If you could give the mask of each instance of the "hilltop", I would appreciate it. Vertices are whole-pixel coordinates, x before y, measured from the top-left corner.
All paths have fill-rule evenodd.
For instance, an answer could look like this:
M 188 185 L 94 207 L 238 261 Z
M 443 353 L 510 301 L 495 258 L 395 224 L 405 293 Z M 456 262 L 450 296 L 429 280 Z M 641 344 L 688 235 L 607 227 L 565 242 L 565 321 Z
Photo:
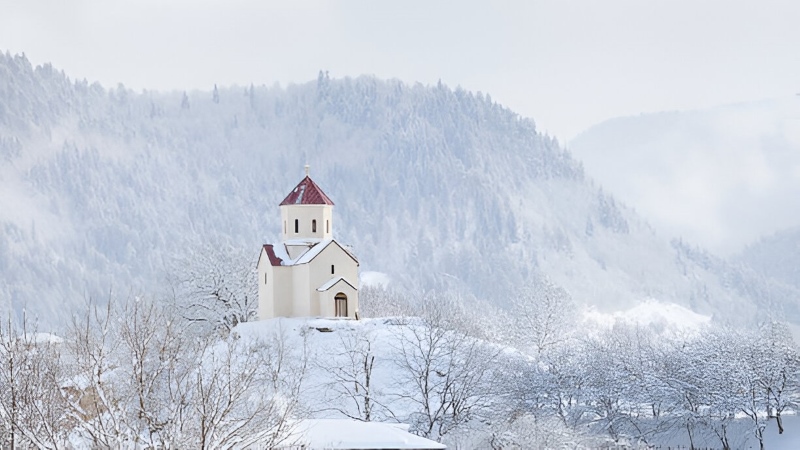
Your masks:
M 0 200 L 0 298 L 7 309 L 32 312 L 49 325 L 90 298 L 104 298 L 110 291 L 159 291 L 175 267 L 174 261 L 192 262 L 222 246 L 256 254 L 262 243 L 276 241 L 279 229 L 277 205 L 309 162 L 313 176 L 336 203 L 337 239 L 352 245 L 362 262 L 361 271 L 387 274 L 393 285 L 418 294 L 432 289 L 454 291 L 505 307 L 520 287 L 546 277 L 567 290 L 576 301 L 607 311 L 628 309 L 648 299 L 676 303 L 724 320 L 751 321 L 773 313 L 798 323 L 797 288 L 777 283 L 743 266 L 718 259 L 699 248 L 659 232 L 586 175 L 582 165 L 554 139 L 537 131 L 535 123 L 494 102 L 490 96 L 441 85 L 427 86 L 369 77 L 334 79 L 321 72 L 316 80 L 292 86 L 230 86 L 190 92 L 134 92 L 121 85 L 110 89 L 82 80 L 73 80 L 50 65 L 33 68 L 23 56 L 0 55 L 0 185 L 4 194 Z

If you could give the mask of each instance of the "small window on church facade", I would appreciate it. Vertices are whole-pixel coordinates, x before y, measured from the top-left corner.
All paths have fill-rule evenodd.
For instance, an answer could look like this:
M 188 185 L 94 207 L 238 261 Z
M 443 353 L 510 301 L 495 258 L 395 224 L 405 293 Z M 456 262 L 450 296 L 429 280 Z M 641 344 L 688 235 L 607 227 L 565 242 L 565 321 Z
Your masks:
M 326 222 L 326 233 L 330 233 L 329 221 L 327 219 Z
M 312 220 L 312 232 L 316 234 L 317 228 L 316 220 Z
M 335 266 L 333 265 L 331 265 L 331 274 L 334 274 L 335 272 Z
M 294 231 L 295 233 L 299 233 L 299 220 L 297 219 L 295 219 L 294 226 Z
M 266 286 L 267 282 L 267 273 L 264 273 L 264 283 Z

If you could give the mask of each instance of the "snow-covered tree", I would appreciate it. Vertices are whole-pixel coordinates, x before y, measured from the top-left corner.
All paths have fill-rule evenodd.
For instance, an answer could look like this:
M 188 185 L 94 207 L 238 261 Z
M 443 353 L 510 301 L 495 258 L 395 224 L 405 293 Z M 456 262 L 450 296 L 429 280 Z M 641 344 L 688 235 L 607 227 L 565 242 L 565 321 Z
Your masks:
M 61 379 L 64 375 L 61 357 L 61 339 L 47 334 L 38 334 L 35 327 L 23 317 L 21 326 L 15 326 L 9 317 L 5 323 L 0 325 L 0 418 L 2 422 L 0 426 L 0 440 L 3 448 L 14 449 L 38 448 L 55 450 L 68 448 L 69 420 L 65 398 L 60 388 Z
M 256 273 L 256 256 L 253 251 L 237 248 L 228 244 L 206 245 L 198 250 L 189 252 L 176 258 L 171 265 L 169 277 L 177 310 L 182 317 L 203 330 L 212 329 L 226 334 L 238 324 L 256 319 L 258 300 Z
M 124 448 L 125 443 L 131 438 L 131 430 L 126 426 L 124 410 L 126 405 L 120 402 L 113 378 L 120 375 L 117 365 L 120 343 L 117 326 L 121 318 L 116 315 L 111 297 L 104 306 L 91 302 L 87 304 L 84 314 L 75 316 L 67 337 L 67 351 L 70 363 L 68 367 L 70 381 L 64 387 L 69 394 L 69 415 L 76 424 L 75 434 L 91 446 L 109 448 Z
M 325 391 L 326 404 L 337 405 L 332 408 L 345 416 L 355 419 L 365 421 L 380 420 L 386 418 L 390 414 L 384 404 L 385 386 L 378 386 L 375 375 L 375 362 L 376 354 L 374 334 L 359 328 L 350 331 L 340 330 L 339 339 L 338 353 L 324 355 L 323 361 L 320 365 L 325 375 Z
M 69 360 L 68 375 L 61 380 L 68 403 L 68 418 L 73 425 L 72 436 L 90 446 L 109 448 L 229 448 L 233 446 L 261 445 L 272 447 L 288 437 L 299 406 L 299 392 L 306 375 L 306 350 L 288 348 L 285 337 L 279 333 L 260 339 L 244 339 L 234 332 L 222 340 L 215 334 L 195 334 L 185 329 L 173 309 L 138 297 L 118 302 L 111 299 L 105 307 L 91 306 L 85 316 L 77 317 L 68 338 Z
M 760 370 L 759 382 L 765 391 L 766 399 L 765 409 L 769 419 L 776 418 L 779 434 L 784 432 L 782 413 L 788 408 L 796 407 L 799 403 L 800 397 L 800 355 L 787 324 L 779 321 L 770 320 L 760 327 L 757 339 L 761 344 L 754 362 Z
M 223 342 L 206 341 L 200 346 L 198 356 L 199 366 L 194 370 L 192 383 L 187 387 L 188 409 L 184 422 L 187 437 L 191 440 L 190 446 L 207 450 L 234 447 L 241 448 L 253 445 L 273 448 L 288 439 L 293 425 L 294 414 L 298 413 L 298 400 L 306 369 L 306 349 L 289 349 L 283 335 L 277 334 L 264 341 L 248 341 L 235 335 Z
M 433 302 L 427 305 L 424 316 L 397 330 L 394 344 L 398 353 L 395 363 L 398 370 L 396 377 L 398 389 L 393 395 L 411 406 L 412 413 L 407 419 L 412 425 L 412 430 L 422 436 L 440 440 L 447 434 L 475 420 L 485 418 L 488 412 L 487 405 L 494 392 L 494 364 L 498 350 L 454 327 L 446 304 Z
M 530 352 L 537 357 L 568 340 L 575 326 L 576 308 L 569 294 L 562 288 L 556 285 L 546 278 L 542 278 L 539 282 L 524 286 L 514 298 L 512 313 L 516 320 L 515 327 L 518 334 L 517 338 L 519 347 Z

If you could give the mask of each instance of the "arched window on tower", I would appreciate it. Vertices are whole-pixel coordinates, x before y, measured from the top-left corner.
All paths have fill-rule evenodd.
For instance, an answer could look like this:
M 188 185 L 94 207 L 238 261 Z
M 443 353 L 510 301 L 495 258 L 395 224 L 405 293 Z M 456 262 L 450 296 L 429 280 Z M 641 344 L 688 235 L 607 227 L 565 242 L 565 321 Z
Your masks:
M 316 233 L 317 231 L 317 225 L 316 220 L 312 220 L 312 233 Z
M 294 226 L 294 231 L 295 233 L 299 233 L 299 219 L 295 219 Z
M 326 220 L 326 233 L 330 233 L 329 220 Z

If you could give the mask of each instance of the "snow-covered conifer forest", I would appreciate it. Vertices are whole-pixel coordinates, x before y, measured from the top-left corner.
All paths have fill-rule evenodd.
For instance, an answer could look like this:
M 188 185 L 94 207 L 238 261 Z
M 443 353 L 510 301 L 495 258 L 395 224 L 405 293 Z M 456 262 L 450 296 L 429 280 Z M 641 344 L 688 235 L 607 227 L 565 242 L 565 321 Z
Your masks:
M 409 423 L 415 433 L 457 448 L 593 448 L 610 445 L 740 448 L 798 439 L 794 412 L 800 391 L 800 363 L 792 332 L 800 323 L 800 286 L 796 272 L 780 263 L 790 232 L 762 240 L 734 258 L 720 258 L 694 243 L 664 234 L 604 190 L 556 140 L 538 132 L 534 122 L 498 104 L 487 94 L 441 85 L 427 86 L 367 77 L 335 79 L 322 72 L 315 81 L 289 86 L 210 86 L 207 91 L 139 92 L 72 79 L 51 65 L 33 67 L 24 56 L 0 54 L 0 305 L 3 319 L 0 328 L 0 442 L 11 448 L 260 448 L 301 444 L 292 427 L 299 419 L 336 417 Z M 335 203 L 336 238 L 352 246 L 364 272 L 378 272 L 390 280 L 387 287 L 362 287 L 362 321 L 281 319 L 255 323 L 255 263 L 261 244 L 279 240 L 278 204 L 300 177 L 305 163 Z M 645 305 L 668 305 L 697 320 L 693 326 L 662 320 L 601 322 L 590 318 Z

